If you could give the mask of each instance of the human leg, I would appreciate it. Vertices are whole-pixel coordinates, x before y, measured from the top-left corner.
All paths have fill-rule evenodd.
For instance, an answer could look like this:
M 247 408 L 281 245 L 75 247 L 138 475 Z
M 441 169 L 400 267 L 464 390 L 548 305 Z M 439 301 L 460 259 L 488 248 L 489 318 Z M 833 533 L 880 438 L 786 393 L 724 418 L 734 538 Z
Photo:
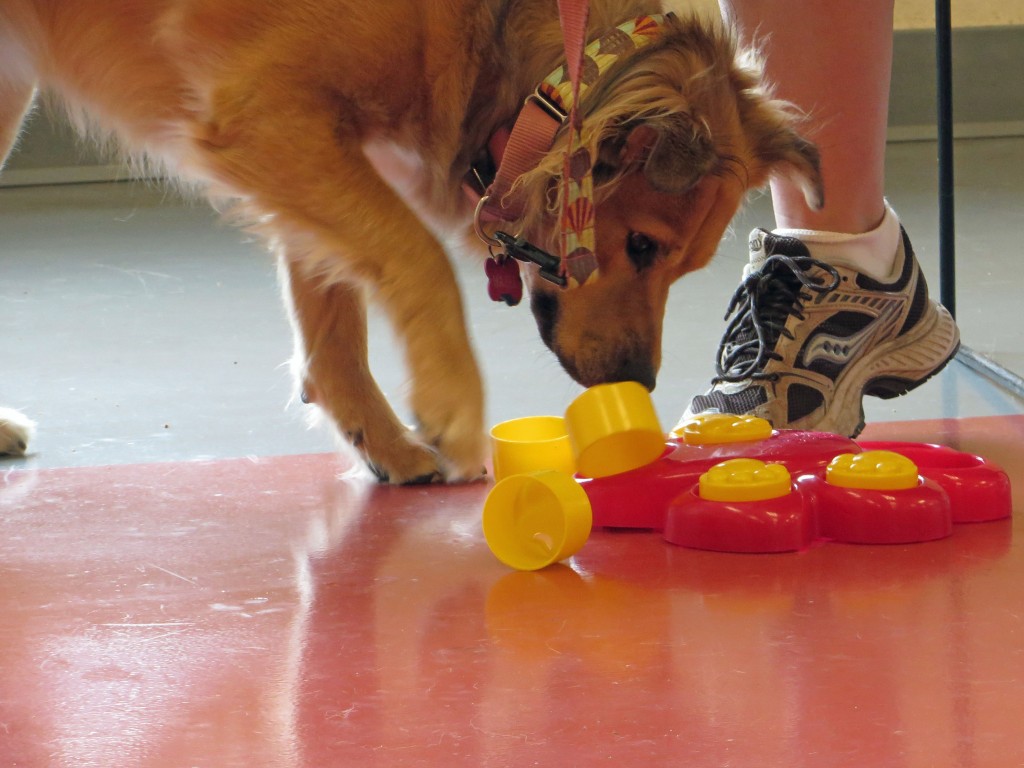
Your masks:
M 724 15 L 737 27 L 743 43 L 757 46 L 763 51 L 766 74 L 780 98 L 790 101 L 809 116 L 809 138 L 819 146 L 826 189 L 825 205 L 815 212 L 806 205 L 801 190 L 785 178 L 772 181 L 772 195 L 777 227 L 857 234 L 873 230 L 883 218 L 884 160 L 892 54 L 893 0 L 869 0 L 853 5 L 813 0 L 721 0 Z
M 958 348 L 959 335 L 950 314 L 931 300 L 909 241 L 884 197 L 884 160 L 892 38 L 892 1 L 880 0 L 859 4 L 855 16 L 840 4 L 781 0 L 723 0 L 723 9 L 746 42 L 760 41 L 768 75 L 780 95 L 808 113 L 809 137 L 820 146 L 826 202 L 820 210 L 810 210 L 796 185 L 783 178 L 772 181 L 772 198 L 778 228 L 772 232 L 757 229 L 751 236 L 751 259 L 730 309 L 731 320 L 721 345 L 711 390 L 694 398 L 683 419 L 708 411 L 748 413 L 766 418 L 779 428 L 816 429 L 855 435 L 863 428 L 862 395 L 893 397 L 910 391 L 942 368 Z

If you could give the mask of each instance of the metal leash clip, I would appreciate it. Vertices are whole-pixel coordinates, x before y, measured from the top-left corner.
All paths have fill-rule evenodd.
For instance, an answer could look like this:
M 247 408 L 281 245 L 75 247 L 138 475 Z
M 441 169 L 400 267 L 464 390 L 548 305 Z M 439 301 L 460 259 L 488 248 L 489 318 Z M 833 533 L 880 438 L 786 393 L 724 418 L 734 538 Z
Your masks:
M 568 284 L 566 278 L 559 273 L 561 259 L 535 246 L 524 239 L 515 237 L 501 230 L 496 230 L 492 237 L 500 243 L 506 255 L 522 262 L 528 262 L 536 264 L 540 267 L 539 274 L 542 278 L 563 288 Z

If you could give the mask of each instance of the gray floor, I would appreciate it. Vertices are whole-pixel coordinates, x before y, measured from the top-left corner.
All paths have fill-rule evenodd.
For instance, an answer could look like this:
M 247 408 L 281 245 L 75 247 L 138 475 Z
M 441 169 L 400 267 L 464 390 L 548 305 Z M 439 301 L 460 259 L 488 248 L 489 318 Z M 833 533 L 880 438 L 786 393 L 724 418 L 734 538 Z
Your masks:
M 260 246 L 222 224 L 204 204 L 188 204 L 150 183 L 0 188 L 0 404 L 20 408 L 40 423 L 34 455 L 9 465 L 70 466 L 313 452 L 332 449 L 328 434 L 306 427 L 304 406 L 289 402 L 291 388 L 286 363 L 292 343 L 277 295 L 273 265 Z M 957 143 L 958 313 L 965 343 L 1019 372 L 1024 371 L 1024 339 L 1018 314 L 1021 276 L 1019 234 L 1024 228 L 1024 139 L 987 139 Z M 722 327 L 721 317 L 744 262 L 747 230 L 771 222 L 769 202 L 757 199 L 739 216 L 712 266 L 675 286 L 666 323 L 665 359 L 654 400 L 666 426 L 671 426 L 691 395 L 705 388 Z M 578 391 L 537 339 L 527 307 L 512 309 L 487 301 L 480 265 L 464 262 L 459 265 L 474 338 L 489 389 L 489 423 L 521 415 L 561 412 Z M 866 403 L 870 421 L 1020 413 L 1023 403 L 956 363 L 929 385 L 896 401 Z M 913 238 L 933 289 L 937 293 L 937 225 L 934 145 L 926 142 L 893 144 L 889 153 L 889 195 Z M 373 363 L 385 392 L 400 402 L 404 376 L 387 329 L 378 319 L 373 328 Z

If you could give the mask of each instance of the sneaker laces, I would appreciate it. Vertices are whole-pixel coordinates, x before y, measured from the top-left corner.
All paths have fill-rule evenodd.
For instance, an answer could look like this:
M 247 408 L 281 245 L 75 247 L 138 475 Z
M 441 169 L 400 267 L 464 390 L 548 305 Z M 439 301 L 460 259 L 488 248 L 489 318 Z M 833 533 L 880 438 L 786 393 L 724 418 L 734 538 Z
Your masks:
M 781 360 L 782 356 L 773 351 L 781 335 L 792 340 L 795 336 L 785 328 L 789 315 L 804 320 L 803 303 L 814 298 L 807 291 L 823 294 L 833 290 L 840 284 L 840 275 L 834 267 L 809 256 L 793 256 L 774 254 L 765 259 L 760 269 L 746 276 L 734 294 L 724 317 L 730 321 L 719 347 L 714 383 L 736 383 L 750 379 L 775 379 L 778 375 L 765 373 L 763 369 L 770 360 Z M 832 279 L 827 284 L 823 277 L 810 274 L 812 266 L 828 272 Z

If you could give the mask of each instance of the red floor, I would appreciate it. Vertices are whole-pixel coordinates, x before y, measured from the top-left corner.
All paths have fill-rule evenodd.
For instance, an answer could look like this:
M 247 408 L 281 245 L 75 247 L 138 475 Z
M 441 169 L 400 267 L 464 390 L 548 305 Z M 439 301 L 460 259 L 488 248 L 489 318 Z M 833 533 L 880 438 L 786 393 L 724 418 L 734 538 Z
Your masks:
M 1013 478 L 1016 520 L 957 527 L 954 537 L 935 543 L 882 548 L 828 544 L 798 555 L 727 555 L 683 550 L 649 533 L 596 532 L 572 564 L 536 573 L 511 572 L 494 559 L 481 538 L 479 514 L 488 487 L 386 489 L 335 479 L 339 466 L 330 455 L 0 473 L 0 766 L 28 767 L 435 766 L 1010 766 L 1024 764 L 1024 547 L 1011 534 L 1020 523 L 1024 475 L 1024 416 L 876 425 L 864 436 L 944 442 L 1000 462 Z

